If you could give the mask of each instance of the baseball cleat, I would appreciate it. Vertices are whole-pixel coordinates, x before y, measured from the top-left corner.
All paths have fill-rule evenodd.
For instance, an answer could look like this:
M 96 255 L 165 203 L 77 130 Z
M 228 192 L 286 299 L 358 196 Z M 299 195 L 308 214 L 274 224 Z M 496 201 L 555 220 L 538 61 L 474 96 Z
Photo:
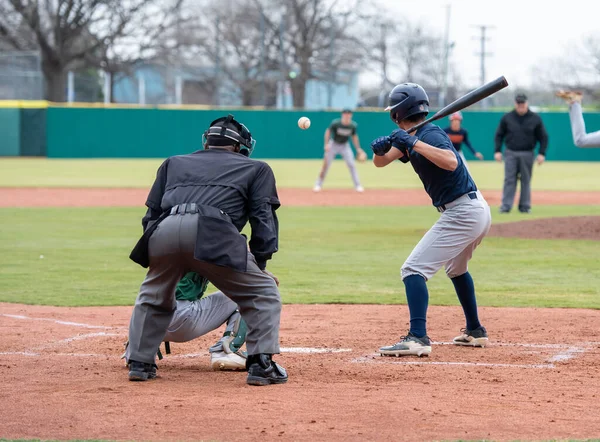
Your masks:
M 323 188 L 319 185 L 315 185 L 313 188 L 313 192 L 320 192 L 322 189 Z
M 381 347 L 379 350 L 381 356 L 403 356 L 412 355 L 421 357 L 422 356 L 429 356 L 431 352 L 431 343 L 430 338 L 426 336 L 419 338 L 413 335 L 409 332 L 406 336 L 401 339 L 398 343 L 390 346 Z
M 211 352 L 211 368 L 214 370 L 246 370 L 246 358 L 244 354 L 240 351 L 233 353 L 228 353 L 221 351 L 216 352 Z
M 355 188 L 356 192 L 363 193 L 364 191 L 364 187 L 363 187 L 359 185 L 360 186 L 358 186 Z
M 452 342 L 456 345 L 464 346 L 481 347 L 485 347 L 488 342 L 488 337 L 486 329 L 482 326 L 478 327 L 479 328 L 473 330 L 469 330 L 465 328 L 461 329 L 461 335 L 454 338 Z
M 129 371 L 129 381 L 145 381 L 157 378 L 156 365 L 129 360 L 129 365 L 128 363 Z
M 288 378 L 287 371 L 273 360 L 270 354 L 260 354 L 256 355 L 248 356 L 247 363 L 248 370 L 247 383 L 248 385 L 259 386 L 264 386 L 272 384 L 282 384 L 287 382 Z

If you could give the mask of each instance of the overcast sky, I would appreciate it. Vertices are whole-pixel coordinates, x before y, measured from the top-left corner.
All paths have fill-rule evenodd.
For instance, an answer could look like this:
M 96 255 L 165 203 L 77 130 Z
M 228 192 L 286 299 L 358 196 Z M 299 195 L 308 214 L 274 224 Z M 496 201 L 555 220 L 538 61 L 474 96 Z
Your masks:
M 592 33 L 600 34 L 600 0 L 568 0 L 564 1 L 536 0 L 380 0 L 389 10 L 398 12 L 400 17 L 411 17 L 428 25 L 436 33 L 443 36 L 446 22 L 446 5 L 450 5 L 450 41 L 456 43 L 450 57 L 459 68 L 461 77 L 466 85 L 478 85 L 480 81 L 480 58 L 474 54 L 479 51 L 479 41 L 480 31 L 472 25 L 489 25 L 494 27 L 488 30 L 489 38 L 486 49 L 494 54 L 486 59 L 486 82 L 503 74 L 512 86 L 528 87 L 533 81 L 531 73 L 532 67 L 542 58 L 563 55 L 567 53 L 569 45 L 581 41 L 584 35 Z M 369 76 L 361 76 L 361 83 L 370 82 Z

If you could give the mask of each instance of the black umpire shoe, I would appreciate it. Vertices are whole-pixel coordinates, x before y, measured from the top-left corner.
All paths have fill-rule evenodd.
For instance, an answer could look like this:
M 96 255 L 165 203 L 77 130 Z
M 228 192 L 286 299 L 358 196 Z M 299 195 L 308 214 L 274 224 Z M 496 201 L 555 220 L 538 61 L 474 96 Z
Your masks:
M 263 353 L 256 355 L 248 355 L 246 366 L 248 371 L 247 384 L 249 385 L 262 386 L 272 384 L 282 384 L 288 381 L 288 376 L 286 370 L 272 360 L 272 355 Z
M 128 367 L 129 365 L 129 381 L 146 381 L 157 377 L 156 368 L 157 368 L 155 364 L 151 364 L 145 363 L 129 360 Z

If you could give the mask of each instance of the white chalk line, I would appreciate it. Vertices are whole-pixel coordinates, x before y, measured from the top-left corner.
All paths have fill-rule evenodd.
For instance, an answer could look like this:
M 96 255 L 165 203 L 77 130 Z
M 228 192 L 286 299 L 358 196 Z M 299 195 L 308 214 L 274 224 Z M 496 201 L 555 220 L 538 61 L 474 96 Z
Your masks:
M 91 334 L 81 335 L 55 342 L 45 346 L 35 348 L 31 350 L 19 352 L 0 352 L 0 355 L 13 355 L 33 357 L 48 356 L 62 356 L 85 357 L 117 357 L 117 354 L 72 353 L 41 353 L 40 350 L 46 350 L 57 345 L 90 338 L 94 337 L 109 336 L 121 336 L 117 334 L 105 333 L 89 333 Z M 295 347 L 289 348 L 280 348 L 281 353 L 306 354 L 319 354 L 332 353 L 351 352 L 353 349 L 321 348 Z M 200 352 L 198 353 L 191 353 L 175 355 L 169 355 L 168 358 L 173 359 L 181 359 L 201 357 L 206 357 L 211 354 L 208 352 Z
M 46 343 L 35 347 L 28 351 L 34 352 L 42 350 L 46 350 L 57 347 L 62 345 L 66 345 L 72 342 L 84 340 L 92 338 L 101 337 L 111 337 L 122 336 L 122 334 L 116 333 L 98 332 L 90 333 L 79 335 L 74 336 L 56 341 Z
M 542 349 L 565 349 L 547 359 L 548 364 L 514 364 L 492 363 L 453 362 L 443 361 L 428 362 L 410 361 L 389 361 L 377 360 L 367 357 L 355 358 L 350 362 L 377 363 L 390 363 L 398 365 L 453 365 L 525 368 L 555 368 L 554 362 L 562 362 L 575 358 L 578 354 L 582 354 L 592 348 L 574 346 L 570 344 L 546 344 L 524 343 L 509 343 L 496 342 L 488 344 L 488 347 L 524 347 Z M 0 352 L 0 355 L 16 355 L 32 357 L 43 356 L 38 351 L 80 340 L 96 337 L 104 337 L 121 336 L 120 334 L 99 332 L 75 336 L 51 343 L 46 344 L 27 351 L 19 352 Z M 119 330 L 127 330 L 123 327 L 112 327 L 95 325 L 77 322 L 56 320 L 49 318 L 39 318 L 22 315 L 0 314 L 2 316 L 14 319 L 52 322 L 57 324 L 92 329 Z M 321 354 L 351 352 L 353 349 L 343 348 L 288 347 L 280 349 L 282 353 L 303 354 Z M 79 357 L 110 357 L 114 355 L 86 353 L 44 353 L 44 355 Z M 170 358 L 190 358 L 207 356 L 208 352 L 171 355 Z M 454 345 L 453 342 L 433 342 L 434 345 Z M 587 342 L 581 344 L 587 346 L 600 345 L 600 342 Z
M 94 325 L 83 323 L 57 320 L 49 318 L 39 318 L 20 315 L 4 314 L 0 314 L 2 316 L 14 319 L 25 320 L 43 321 L 52 322 L 56 324 L 78 327 L 82 328 L 95 329 L 108 329 L 106 330 L 115 329 L 125 329 L 120 327 L 113 327 Z
M 556 349 L 569 348 L 574 344 L 547 344 L 525 343 L 509 343 L 497 342 L 493 342 L 486 345 L 486 347 L 496 347 L 494 346 L 503 347 L 525 347 L 545 349 Z M 432 345 L 456 345 L 452 342 L 436 342 L 432 341 Z M 584 345 L 590 345 L 595 343 L 581 343 Z
M 505 368 L 528 368 L 547 369 L 555 368 L 554 364 L 519 364 L 497 363 L 460 362 L 460 361 L 453 362 L 449 361 L 432 361 L 428 362 L 424 361 L 407 361 L 387 360 L 389 359 L 395 359 L 397 358 L 383 356 L 379 357 L 379 353 L 371 355 L 352 359 L 351 362 L 356 363 L 388 364 L 399 365 L 431 365 L 454 366 L 471 366 Z
M 345 348 L 322 348 L 300 347 L 290 347 L 288 348 L 280 348 L 281 353 L 311 354 L 336 353 L 351 352 L 353 349 Z

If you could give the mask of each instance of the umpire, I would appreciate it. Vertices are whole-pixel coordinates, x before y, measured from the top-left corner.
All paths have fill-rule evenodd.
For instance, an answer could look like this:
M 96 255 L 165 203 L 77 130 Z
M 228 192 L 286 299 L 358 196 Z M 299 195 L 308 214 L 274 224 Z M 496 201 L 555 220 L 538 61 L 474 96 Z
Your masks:
M 287 372 L 272 360 L 272 355 L 279 352 L 279 334 L 281 303 L 277 280 L 266 268 L 266 263 L 278 249 L 278 221 L 275 211 L 280 206 L 273 172 L 266 163 L 250 159 L 255 142 L 247 128 L 230 115 L 213 121 L 202 137 L 204 149 L 191 154 L 170 157 L 160 166 L 146 202 L 147 212 L 142 221 L 144 233 L 129 257 L 148 269 L 133 310 L 129 330 L 129 381 L 144 381 L 156 377 L 155 357 L 176 309 L 175 293 L 177 284 L 186 272 L 193 271 L 204 277 L 236 303 L 247 326 L 247 383 L 251 385 L 279 384 L 287 381 Z M 245 236 L 240 233 L 249 220 L 251 227 L 251 236 L 248 247 Z
M 520 180 L 521 191 L 518 209 L 522 213 L 530 213 L 531 207 L 531 189 L 530 185 L 535 154 L 534 149 L 539 141 L 540 147 L 536 160 L 539 166 L 544 162 L 548 143 L 548 135 L 539 115 L 529 110 L 527 98 L 524 94 L 520 94 L 515 97 L 515 109 L 502 117 L 495 135 L 495 160 L 499 162 L 503 160 L 501 151 L 503 142 L 507 145 L 504 157 L 505 173 L 502 200 L 502 204 L 500 208 L 500 213 L 509 213 L 512 207 L 516 191 L 517 179 Z

